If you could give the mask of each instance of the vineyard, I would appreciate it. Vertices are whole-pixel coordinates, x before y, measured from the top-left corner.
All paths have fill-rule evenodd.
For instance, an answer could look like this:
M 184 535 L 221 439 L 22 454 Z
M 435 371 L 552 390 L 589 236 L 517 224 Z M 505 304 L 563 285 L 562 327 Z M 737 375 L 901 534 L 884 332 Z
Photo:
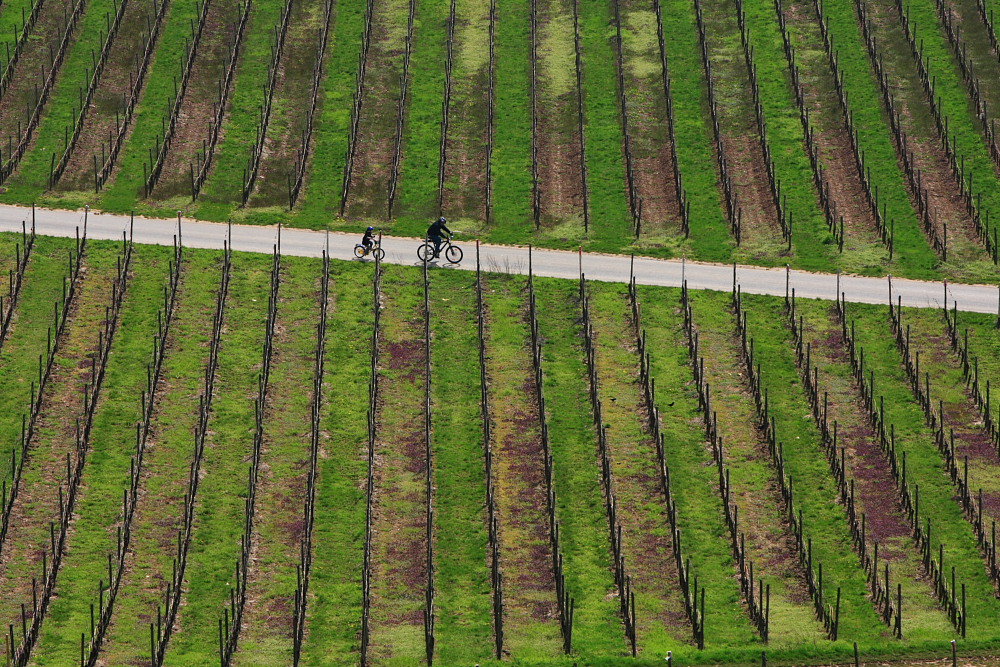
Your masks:
M 200 219 L 356 231 L 371 223 L 397 235 L 419 236 L 432 218 L 445 214 L 455 229 L 490 241 L 681 257 L 866 274 L 993 282 L 1000 278 L 1000 140 L 998 136 L 1000 39 L 991 0 L 312 0 L 7 0 L 0 10 L 0 202 L 172 217 L 178 211 Z
M 12 450 L 1 458 L 0 603 L 5 665 L 385 665 L 493 663 L 494 659 L 559 664 L 671 659 L 679 664 L 841 661 L 989 653 L 1000 643 L 996 522 L 1000 517 L 1000 332 L 996 316 L 883 306 L 744 295 L 737 282 L 730 293 L 535 278 L 494 272 L 457 272 L 283 257 L 278 236 L 272 256 L 151 246 L 117 242 L 42 237 L 28 229 L 0 236 L 0 267 L 10 276 L 0 298 L 0 432 Z

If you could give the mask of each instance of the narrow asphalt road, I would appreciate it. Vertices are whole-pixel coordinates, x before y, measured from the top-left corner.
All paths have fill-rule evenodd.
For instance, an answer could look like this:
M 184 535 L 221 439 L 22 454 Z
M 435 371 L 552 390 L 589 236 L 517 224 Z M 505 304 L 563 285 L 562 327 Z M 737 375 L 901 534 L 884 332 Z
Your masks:
M 891 288 L 894 300 L 901 297 L 904 306 L 940 308 L 945 300 L 963 311 L 986 313 L 1000 312 L 1000 291 L 997 286 L 956 284 L 898 279 L 860 277 L 748 266 L 736 266 L 735 279 L 746 293 L 784 296 L 787 284 L 801 297 L 833 300 L 840 289 L 847 301 L 872 304 L 887 303 Z M 734 266 L 636 257 L 633 262 L 628 256 L 534 249 L 530 259 L 535 276 L 576 279 L 582 269 L 590 281 L 627 282 L 632 264 L 639 284 L 678 287 L 686 279 L 690 288 L 729 291 L 734 282 Z M 332 259 L 360 261 L 353 257 L 353 248 L 361 235 L 286 228 L 281 229 L 281 254 L 292 256 L 320 257 L 327 241 Z M 483 270 L 526 274 L 529 266 L 529 248 L 483 244 L 480 249 Z M 229 225 L 185 219 L 181 226 L 184 247 L 221 250 L 229 232 Z M 39 209 L 34 213 L 37 234 L 71 238 L 84 223 L 85 212 Z M 278 237 L 276 227 L 231 225 L 232 248 L 237 251 L 271 253 Z M 171 245 L 178 230 L 178 219 L 135 218 L 133 241 L 145 244 Z M 129 217 L 102 213 L 86 214 L 89 239 L 119 239 L 129 227 Z M 415 252 L 420 240 L 406 237 L 383 237 L 387 263 L 419 266 Z M 20 231 L 24 220 L 30 226 L 33 212 L 29 208 L 0 205 L 0 231 Z M 436 260 L 433 264 L 463 270 L 475 270 L 475 240 L 457 237 L 455 242 L 466 251 L 462 264 L 454 266 Z

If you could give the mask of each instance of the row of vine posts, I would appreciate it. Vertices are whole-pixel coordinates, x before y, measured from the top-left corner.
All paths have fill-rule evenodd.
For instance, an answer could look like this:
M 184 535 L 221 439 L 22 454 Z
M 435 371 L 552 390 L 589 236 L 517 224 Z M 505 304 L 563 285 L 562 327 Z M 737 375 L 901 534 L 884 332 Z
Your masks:
M 70 525 L 73 518 L 80 485 L 90 447 L 90 437 L 111 348 L 117 328 L 122 304 L 128 287 L 133 245 L 123 232 L 122 247 L 117 260 L 116 276 L 112 284 L 110 303 L 105 306 L 104 319 L 98 329 L 96 350 L 90 354 L 91 380 L 85 384 L 82 394 L 82 418 L 76 417 L 74 454 L 66 452 L 66 480 L 59 485 L 59 501 L 58 524 L 49 522 L 49 543 L 42 546 L 42 570 L 40 579 L 32 578 L 31 623 L 27 619 L 25 603 L 21 604 L 21 641 L 16 644 L 13 625 L 8 625 L 9 663 L 15 667 L 23 667 L 29 663 L 32 650 L 36 643 L 53 594 L 65 551 Z M 41 405 L 44 396 L 39 392 L 37 405 Z M 63 309 L 64 324 L 67 310 Z
M 231 230 L 224 245 L 223 259 L 213 318 L 208 360 L 205 368 L 202 389 L 199 398 L 197 421 L 194 430 L 192 458 L 189 467 L 189 474 L 182 509 L 182 529 L 177 533 L 176 554 L 172 560 L 171 575 L 163 594 L 164 604 L 163 609 L 157 603 L 156 622 L 150 622 L 150 667 L 161 667 L 174 626 L 182 598 L 184 576 L 194 528 L 195 508 L 200 479 L 200 473 L 211 414 L 223 327 L 232 269 Z

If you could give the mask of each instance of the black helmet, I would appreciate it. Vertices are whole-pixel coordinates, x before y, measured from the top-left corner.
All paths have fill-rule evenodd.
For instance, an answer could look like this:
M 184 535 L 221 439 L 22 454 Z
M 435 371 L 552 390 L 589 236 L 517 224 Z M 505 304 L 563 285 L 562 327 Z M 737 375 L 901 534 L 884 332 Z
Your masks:
M 437 221 L 439 223 L 446 223 L 446 219 L 442 216 L 443 217 L 439 217 Z

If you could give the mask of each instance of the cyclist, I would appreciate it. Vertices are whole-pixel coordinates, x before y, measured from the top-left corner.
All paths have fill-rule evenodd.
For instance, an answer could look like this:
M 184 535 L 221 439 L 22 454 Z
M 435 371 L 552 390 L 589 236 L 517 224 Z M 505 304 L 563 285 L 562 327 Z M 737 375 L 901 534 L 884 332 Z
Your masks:
M 446 225 L 446 219 L 440 216 L 435 222 L 431 224 L 427 231 L 426 235 L 429 240 L 434 243 L 434 258 L 438 258 L 440 253 L 440 249 L 444 239 L 442 234 L 448 234 L 450 238 L 452 233 Z
M 361 242 L 361 244 L 366 248 L 366 254 L 371 252 L 374 245 L 375 241 L 374 237 L 375 233 L 374 227 L 370 226 L 366 230 Z

